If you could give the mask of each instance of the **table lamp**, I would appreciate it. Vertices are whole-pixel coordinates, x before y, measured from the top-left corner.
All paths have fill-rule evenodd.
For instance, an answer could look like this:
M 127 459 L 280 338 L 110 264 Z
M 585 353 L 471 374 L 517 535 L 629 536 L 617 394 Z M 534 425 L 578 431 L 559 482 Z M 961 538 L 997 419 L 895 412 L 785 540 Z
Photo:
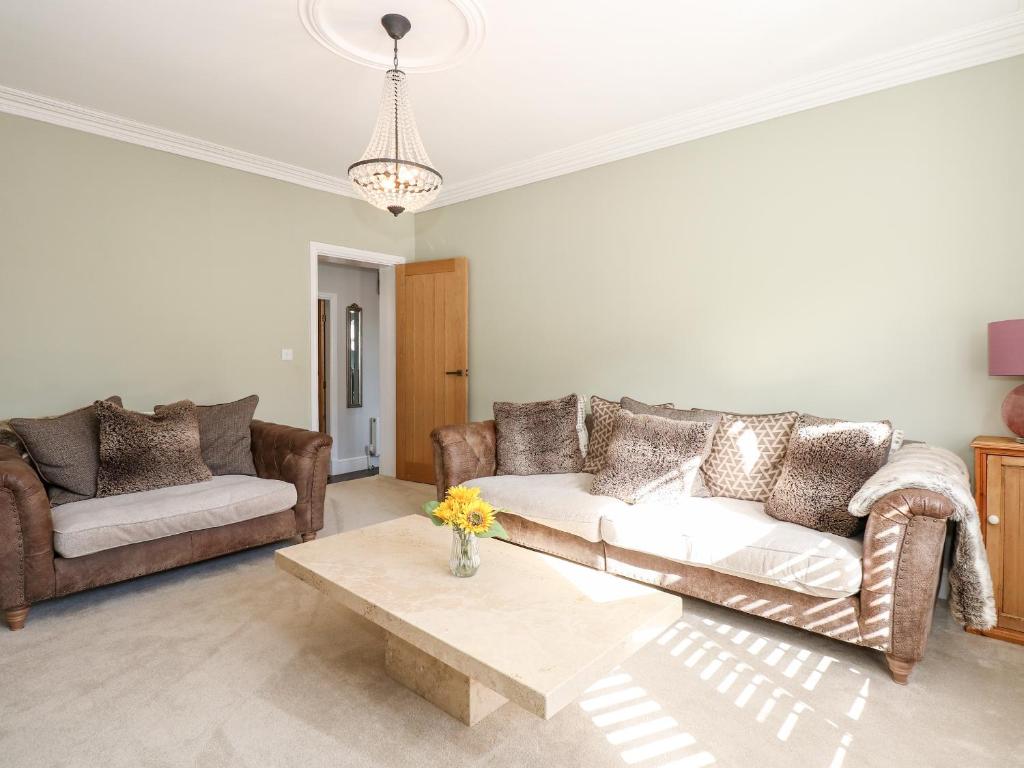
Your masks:
M 989 376 L 1024 376 L 1024 319 L 990 322 L 988 328 Z M 1002 416 L 1007 426 L 1017 437 L 1017 441 L 1024 443 L 1024 384 L 1013 389 L 1004 400 L 1002 407 Z

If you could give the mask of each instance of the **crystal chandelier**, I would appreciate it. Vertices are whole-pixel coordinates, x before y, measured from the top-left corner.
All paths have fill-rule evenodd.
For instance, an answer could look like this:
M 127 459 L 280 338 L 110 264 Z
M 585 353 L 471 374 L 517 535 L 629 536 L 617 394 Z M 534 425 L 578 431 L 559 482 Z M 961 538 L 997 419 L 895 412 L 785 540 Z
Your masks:
M 394 67 L 386 72 L 385 84 L 373 135 L 361 158 L 348 168 L 348 176 L 355 188 L 373 206 L 390 212 L 396 217 L 404 211 L 415 211 L 430 203 L 438 196 L 443 179 L 440 173 L 432 167 L 417 130 L 408 97 L 405 72 L 398 68 L 398 41 L 411 29 L 411 22 L 405 17 L 398 14 L 388 14 L 382 17 L 381 22 L 388 35 L 394 40 Z

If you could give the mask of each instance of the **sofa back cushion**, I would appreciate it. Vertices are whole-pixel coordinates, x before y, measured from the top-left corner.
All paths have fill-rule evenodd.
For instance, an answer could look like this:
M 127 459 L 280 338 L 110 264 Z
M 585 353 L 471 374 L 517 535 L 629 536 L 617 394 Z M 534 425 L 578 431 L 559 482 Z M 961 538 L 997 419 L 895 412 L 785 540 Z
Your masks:
M 251 447 L 251 424 L 259 399 L 255 394 L 230 403 L 213 405 L 197 405 L 201 449 L 203 460 L 214 476 L 233 475 L 256 476 Z M 156 405 L 154 411 L 159 413 L 168 406 Z
M 702 473 L 710 496 L 762 502 L 767 501 L 781 473 L 790 438 L 799 414 L 793 411 L 775 414 L 747 415 L 723 413 L 708 457 L 702 466 Z
M 582 400 L 575 394 L 556 400 L 527 403 L 495 402 L 493 406 L 496 436 L 496 475 L 523 475 L 580 472 L 583 466 L 586 443 Z
M 710 448 L 717 421 L 676 420 L 650 415 L 632 413 L 623 408 L 616 415 L 615 427 L 607 452 L 605 466 L 594 478 L 591 493 L 615 497 L 630 504 L 648 501 L 669 501 L 693 495 L 698 481 L 700 466 Z
M 653 415 L 680 421 L 698 421 L 713 422 L 720 416 L 719 412 L 702 409 L 676 409 L 672 404 L 658 405 L 649 405 L 628 397 L 623 397 L 620 402 L 621 407 L 634 414 L 645 415 Z
M 39 418 L 11 418 L 9 424 L 19 438 L 41 478 L 46 484 L 51 506 L 95 497 L 99 462 L 99 426 L 94 404 L 58 416 Z M 121 406 L 121 398 L 115 395 L 104 401 Z
M 860 531 L 864 519 L 849 514 L 848 507 L 851 499 L 864 483 L 886 462 L 892 436 L 892 427 L 888 421 L 857 423 L 831 419 L 824 419 L 804 414 L 799 417 L 791 435 L 781 474 L 766 504 L 765 511 L 772 517 L 842 536 L 853 536 Z
M 583 472 L 596 474 L 604 468 L 607 449 L 615 426 L 615 417 L 620 409 L 620 402 L 610 401 L 594 395 L 590 397 L 591 411 L 586 425 L 588 433 L 588 444 Z M 674 408 L 673 403 L 665 403 L 654 408 Z M 634 403 L 640 403 L 630 398 L 622 398 Z M 641 405 L 646 408 L 652 406 Z
M 99 468 L 96 480 L 98 498 L 144 491 L 176 485 L 184 485 L 208 480 L 213 476 L 203 461 L 200 446 L 199 421 L 196 406 L 188 400 L 165 406 L 158 414 L 150 415 L 129 411 L 109 402 L 96 402 L 96 412 L 99 422 Z

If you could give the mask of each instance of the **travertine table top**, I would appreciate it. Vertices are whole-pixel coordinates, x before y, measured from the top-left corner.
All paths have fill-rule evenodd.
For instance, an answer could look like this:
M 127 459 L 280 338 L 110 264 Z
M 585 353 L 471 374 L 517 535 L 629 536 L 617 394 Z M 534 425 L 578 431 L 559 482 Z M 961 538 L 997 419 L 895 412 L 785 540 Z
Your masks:
M 276 554 L 277 565 L 409 643 L 541 717 L 548 718 L 580 695 L 588 686 L 682 616 L 682 598 L 602 572 L 492 539 L 480 539 L 481 567 L 472 578 L 455 578 L 447 568 L 452 533 L 419 516 L 411 516 L 281 549 Z

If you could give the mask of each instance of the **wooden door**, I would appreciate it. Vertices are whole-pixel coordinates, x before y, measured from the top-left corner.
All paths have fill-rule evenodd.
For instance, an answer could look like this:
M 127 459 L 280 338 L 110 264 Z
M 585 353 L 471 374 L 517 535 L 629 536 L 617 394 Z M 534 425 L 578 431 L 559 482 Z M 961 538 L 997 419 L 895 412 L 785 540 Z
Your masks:
M 466 423 L 468 416 L 468 265 L 465 257 L 435 261 L 416 262 L 396 267 L 396 440 L 396 470 L 398 479 L 427 483 L 434 483 L 433 452 L 430 433 L 437 426 Z
M 323 433 L 328 434 L 328 408 L 329 360 L 330 341 L 328 337 L 328 314 L 329 302 L 324 299 L 318 299 L 318 311 L 317 334 L 318 344 L 317 348 L 318 384 L 317 388 L 318 396 L 318 430 Z

